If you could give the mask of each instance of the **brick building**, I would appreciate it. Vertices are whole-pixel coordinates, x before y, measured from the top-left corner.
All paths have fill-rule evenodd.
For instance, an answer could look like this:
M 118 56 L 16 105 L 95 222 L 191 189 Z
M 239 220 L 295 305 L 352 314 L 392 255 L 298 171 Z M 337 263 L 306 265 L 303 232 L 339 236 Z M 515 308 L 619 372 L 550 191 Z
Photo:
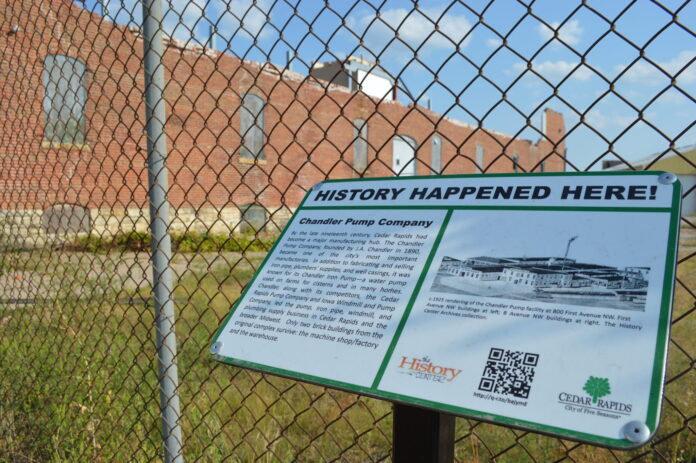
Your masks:
M 309 187 L 327 177 L 390 176 L 398 172 L 415 175 L 544 170 L 563 171 L 565 126 L 562 115 L 545 109 L 541 140 L 535 143 L 447 118 L 422 107 L 381 100 L 322 79 L 291 72 L 269 64 L 244 61 L 230 55 L 168 39 L 166 65 L 167 134 L 169 151 L 170 193 L 176 227 L 227 229 L 239 220 L 240 209 L 259 204 L 275 224 L 284 221 Z M 2 88 L 0 119 L 0 205 L 7 218 L 12 210 L 25 226 L 39 231 L 45 211 L 55 208 L 86 211 L 80 223 L 92 230 L 113 230 L 147 226 L 147 177 L 142 65 L 143 45 L 138 30 L 110 23 L 67 0 L 46 0 L 39 2 L 3 2 L 0 7 L 4 31 L 0 35 L 0 84 Z

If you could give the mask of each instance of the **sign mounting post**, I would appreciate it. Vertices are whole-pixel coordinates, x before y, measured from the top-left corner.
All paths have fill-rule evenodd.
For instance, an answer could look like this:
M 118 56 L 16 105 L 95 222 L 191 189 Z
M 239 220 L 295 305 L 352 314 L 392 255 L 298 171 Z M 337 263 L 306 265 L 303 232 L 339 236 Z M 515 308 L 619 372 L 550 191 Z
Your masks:
M 454 444 L 455 416 L 417 407 L 395 403 L 393 407 L 393 463 L 419 462 L 424 463 L 449 463 L 454 461 Z

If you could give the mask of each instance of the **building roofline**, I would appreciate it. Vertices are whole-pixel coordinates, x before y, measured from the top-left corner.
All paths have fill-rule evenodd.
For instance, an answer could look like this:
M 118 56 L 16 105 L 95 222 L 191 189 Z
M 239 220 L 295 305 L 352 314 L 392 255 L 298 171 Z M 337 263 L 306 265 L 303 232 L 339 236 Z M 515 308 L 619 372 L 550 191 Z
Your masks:
M 280 79 L 287 79 L 296 83 L 322 87 L 327 91 L 345 91 L 344 87 L 309 75 L 304 75 L 273 64 L 269 62 L 257 62 L 241 58 L 226 52 L 210 48 L 193 39 L 178 39 L 164 33 L 165 54 L 168 50 L 175 50 L 180 53 L 190 55 L 204 55 L 212 59 L 229 59 L 236 60 L 242 65 L 250 65 L 256 67 L 262 72 L 272 75 Z M 545 138 L 542 130 L 542 137 L 536 142 L 480 125 L 475 125 L 451 117 L 446 114 L 441 114 L 420 106 L 415 103 L 405 104 L 395 99 L 391 100 L 385 100 L 362 93 L 367 97 L 380 104 L 392 104 L 400 106 L 406 109 L 417 105 L 420 113 L 427 117 L 433 118 L 436 122 L 443 121 L 474 131 L 480 130 L 491 136 L 506 139 L 506 144 L 510 141 L 519 141 L 538 147 Z M 337 60 L 333 62 L 345 63 L 350 60 L 357 62 L 369 67 L 372 73 L 376 70 L 384 72 L 391 79 L 390 75 L 377 63 L 373 63 L 362 58 L 350 55 L 343 60 Z M 142 29 L 137 26 L 120 24 L 107 19 L 112 27 L 131 33 L 138 40 L 142 40 Z M 96 12 L 80 6 L 71 0 L 59 0 L 82 12 L 86 12 L 97 18 L 104 18 Z M 545 107 L 542 112 L 553 111 L 551 108 Z M 315 62 L 312 67 L 323 63 Z
M 672 158 L 673 157 L 686 154 L 692 151 L 696 151 L 696 143 L 676 148 L 670 152 L 665 153 L 664 151 L 655 153 L 652 154 L 631 162 L 629 167 L 628 165 L 622 162 L 621 163 L 602 170 L 606 171 L 621 171 L 632 170 L 631 165 L 635 168 L 643 167 L 653 163 Z

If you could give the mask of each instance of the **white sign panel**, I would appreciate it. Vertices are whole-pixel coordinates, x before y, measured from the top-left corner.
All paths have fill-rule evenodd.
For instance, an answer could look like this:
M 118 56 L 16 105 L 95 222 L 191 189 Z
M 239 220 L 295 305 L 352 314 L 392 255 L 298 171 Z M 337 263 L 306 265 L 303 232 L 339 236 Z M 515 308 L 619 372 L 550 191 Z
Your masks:
M 563 174 L 433 177 L 331 181 L 313 187 L 218 333 L 211 348 L 217 360 L 378 397 L 617 448 L 631 448 L 647 442 L 658 426 L 673 289 L 681 185 L 672 176 L 649 172 L 626 174 Z

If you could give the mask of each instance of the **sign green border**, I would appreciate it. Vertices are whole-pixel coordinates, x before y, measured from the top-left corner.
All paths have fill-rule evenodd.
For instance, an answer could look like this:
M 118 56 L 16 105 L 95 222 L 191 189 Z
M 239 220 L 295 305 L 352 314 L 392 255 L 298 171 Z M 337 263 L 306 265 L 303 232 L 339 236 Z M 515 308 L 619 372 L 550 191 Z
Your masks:
M 454 206 L 450 205 L 428 206 L 325 206 L 303 207 L 314 188 L 308 190 L 305 196 L 279 237 L 215 334 L 212 344 L 216 343 L 231 317 L 293 222 L 297 213 L 303 210 L 388 209 L 441 209 L 447 212 L 428 257 L 380 367 L 371 387 L 362 386 L 213 354 L 214 359 L 236 366 L 372 397 L 401 403 L 429 408 L 459 416 L 497 424 L 621 450 L 638 448 L 648 442 L 636 444 L 626 440 L 609 438 L 528 421 L 515 419 L 419 398 L 379 390 L 378 386 L 424 281 L 453 211 L 465 209 L 498 210 L 590 211 L 603 212 L 658 212 L 671 214 L 660 311 L 647 416 L 645 422 L 651 433 L 650 440 L 658 429 L 666 370 L 671 314 L 673 305 L 682 187 L 678 178 L 673 184 L 671 207 L 596 207 L 526 206 Z M 388 180 L 417 181 L 448 178 L 537 177 L 648 175 L 657 177 L 665 172 L 659 171 L 628 171 L 624 172 L 578 172 L 514 174 L 491 174 L 445 175 L 409 177 L 379 177 L 327 180 L 323 183 L 363 182 Z

